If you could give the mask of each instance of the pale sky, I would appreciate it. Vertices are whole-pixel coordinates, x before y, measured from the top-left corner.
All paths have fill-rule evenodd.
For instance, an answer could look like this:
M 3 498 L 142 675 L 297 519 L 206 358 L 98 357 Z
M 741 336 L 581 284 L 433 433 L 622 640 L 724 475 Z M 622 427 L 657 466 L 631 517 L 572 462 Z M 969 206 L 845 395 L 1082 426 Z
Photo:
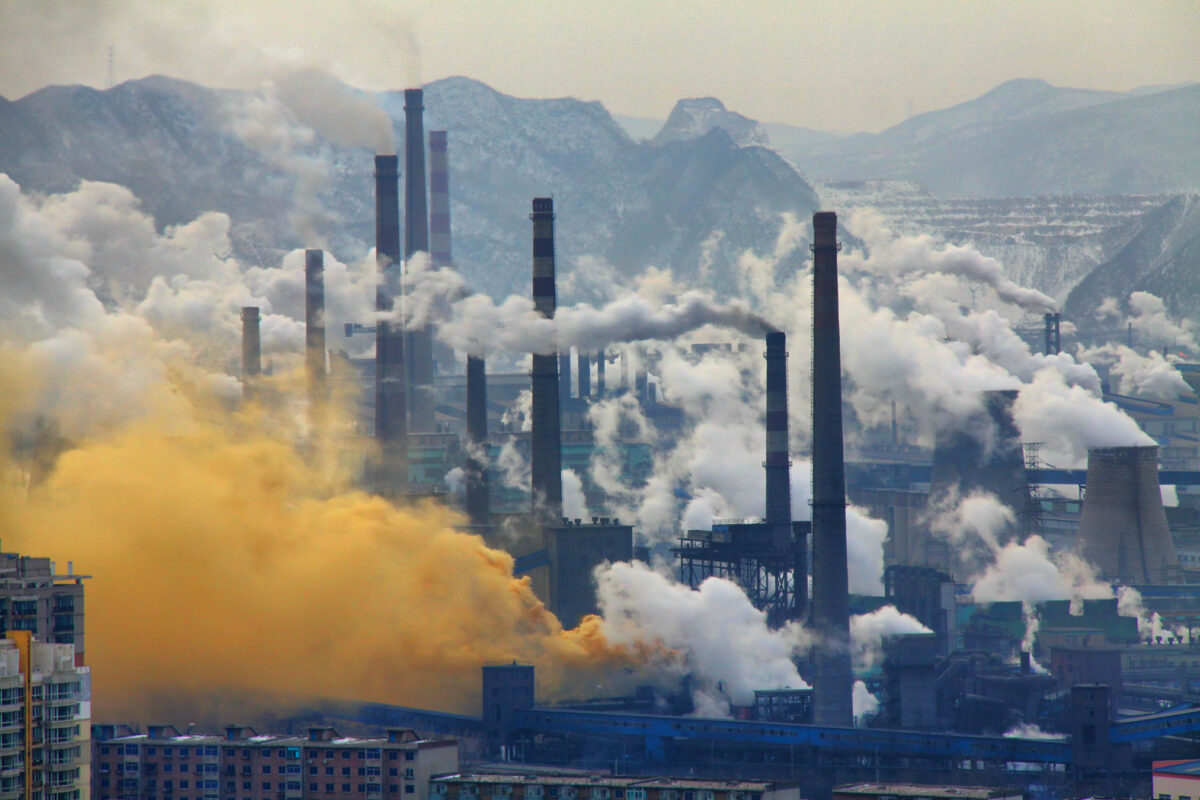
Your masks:
M 678 98 L 711 95 L 751 118 L 836 130 L 880 130 L 918 112 L 966 101 L 1013 77 L 1037 77 L 1059 86 L 1120 90 L 1146 85 L 1200 81 L 1200 0 L 930 0 L 786 2 L 779 0 L 595 0 L 391 0 L 0 0 L 0 94 L 11 100 L 52 82 L 106 86 L 108 45 L 114 46 L 117 82 L 159 72 L 210 85 L 251 87 L 292 66 L 323 67 L 364 88 L 398 88 L 451 75 L 467 75 L 516 96 L 598 99 L 613 113 L 664 119 Z

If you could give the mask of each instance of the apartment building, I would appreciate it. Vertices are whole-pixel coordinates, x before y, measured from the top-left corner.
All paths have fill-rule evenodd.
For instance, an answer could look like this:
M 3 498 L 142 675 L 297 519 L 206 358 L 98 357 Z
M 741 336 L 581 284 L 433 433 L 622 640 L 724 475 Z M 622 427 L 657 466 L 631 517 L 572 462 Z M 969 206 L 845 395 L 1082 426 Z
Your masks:
M 409 729 L 391 729 L 385 738 L 344 737 L 328 726 L 309 728 L 308 735 L 262 734 L 247 726 L 227 725 L 224 735 L 181 732 L 172 725 L 150 725 L 144 734 L 119 725 L 96 725 L 93 730 L 93 796 L 99 800 L 387 800 L 427 800 L 430 777 L 458 770 L 458 742 L 450 739 L 423 739 Z
M 0 642 L 0 800 L 88 800 L 90 795 L 89 748 L 90 678 L 87 667 L 77 666 L 73 645 L 37 642 L 27 631 L 11 631 Z
M 57 574 L 55 562 L 47 558 L 24 556 L 14 553 L 0 553 L 0 637 L 9 631 L 26 631 L 45 644 L 73 644 L 77 667 L 85 664 L 84 609 L 84 581 L 90 576 L 75 574 L 71 561 L 65 574 Z

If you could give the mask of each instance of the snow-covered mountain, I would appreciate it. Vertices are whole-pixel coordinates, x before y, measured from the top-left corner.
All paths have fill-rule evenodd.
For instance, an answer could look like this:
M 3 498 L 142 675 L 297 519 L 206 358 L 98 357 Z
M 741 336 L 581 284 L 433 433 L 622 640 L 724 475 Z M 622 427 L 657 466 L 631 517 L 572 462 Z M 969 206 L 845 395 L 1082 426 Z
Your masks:
M 685 99 L 678 101 L 662 128 L 653 139 L 654 145 L 698 138 L 717 128 L 724 130 L 738 146 L 769 146 L 768 136 L 758 122 L 735 112 L 729 111 L 719 99 L 712 97 Z
M 980 97 L 950 108 L 919 115 L 879 134 L 861 134 L 814 146 L 795 156 L 804 173 L 817 180 L 895 179 L 917 181 L 943 197 L 997 197 L 1084 194 L 1155 194 L 1200 191 L 1200 159 L 1197 155 L 1196 132 L 1200 127 L 1200 84 L 1149 92 L 1118 93 L 1056 88 L 1042 81 L 1011 81 Z
M 816 207 L 816 194 L 788 163 L 769 148 L 739 145 L 719 126 L 699 136 L 653 145 L 634 142 L 600 104 L 567 99 L 531 100 L 509 97 L 473 80 L 452 77 L 425 86 L 426 128 L 449 130 L 455 262 L 479 288 L 496 295 L 528 291 L 529 203 L 533 195 L 555 195 L 561 269 L 568 277 L 581 263 L 599 274 L 606 267 L 628 276 L 654 264 L 693 280 L 704 254 L 717 264 L 730 263 L 745 248 L 770 249 L 784 212 L 807 215 Z M 100 92 L 86 87 L 50 87 L 14 102 L 0 100 L 0 167 L 28 191 L 63 192 L 82 179 L 117 182 L 133 188 L 160 226 L 181 223 L 209 210 L 225 211 L 233 220 L 236 245 L 249 257 L 269 261 L 283 248 L 323 243 L 342 258 L 361 256 L 373 242 L 373 154 L 367 148 L 342 146 L 269 117 L 259 97 L 154 76 Z M 403 144 L 403 96 L 397 92 L 378 97 Z M 710 285 L 729 287 L 734 276 L 718 268 L 707 274 Z M 303 237 L 296 233 L 300 216 L 310 221 Z M 566 286 L 586 287 L 587 276 Z
M 824 205 L 846 211 L 866 206 L 882 213 L 893 230 L 906 235 L 932 234 L 951 244 L 970 246 L 1002 262 L 1009 278 L 1022 285 L 1038 289 L 1061 302 L 1098 267 L 1116 257 L 1133 240 L 1160 226 L 1164 210 L 1178 206 L 1182 198 L 1177 195 L 1077 196 L 989 198 L 941 198 L 914 182 L 873 180 L 822 183 L 816 184 Z

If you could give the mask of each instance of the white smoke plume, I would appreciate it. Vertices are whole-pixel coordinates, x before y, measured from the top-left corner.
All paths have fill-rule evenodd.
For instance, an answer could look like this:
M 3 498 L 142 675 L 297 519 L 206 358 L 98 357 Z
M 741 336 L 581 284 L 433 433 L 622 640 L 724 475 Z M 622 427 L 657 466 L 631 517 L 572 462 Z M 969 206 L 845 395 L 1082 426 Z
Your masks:
M 1044 539 L 1037 535 L 1028 537 L 1023 543 L 1010 542 L 997 552 L 994 563 L 972 582 L 972 597 L 979 603 L 1011 601 L 1021 601 L 1030 605 L 1052 600 L 1075 600 L 1112 598 L 1112 587 L 1097 578 L 1095 569 L 1073 553 L 1061 553 L 1051 557 L 1048 545 Z
M 1194 351 L 1197 347 L 1194 322 L 1186 319 L 1177 322 L 1171 318 L 1162 299 L 1150 292 L 1136 291 L 1130 294 L 1127 303 L 1123 304 L 1115 297 L 1105 298 L 1097 309 L 1096 319 L 1123 327 L 1132 326 L 1135 344 L 1158 349 L 1165 345 Z M 1123 306 L 1128 309 L 1127 313 L 1123 311 Z
M 1038 725 L 1030 723 L 1020 723 L 1006 731 L 1003 735 L 1006 738 L 1033 739 L 1034 740 L 1064 740 L 1068 738 L 1067 734 L 1043 731 Z
M 715 711 L 714 698 L 725 696 L 736 705 L 752 705 L 754 689 L 808 688 L 792 661 L 807 652 L 812 643 L 810 634 L 796 623 L 770 630 L 764 613 L 754 608 L 743 591 L 732 582 L 710 577 L 695 591 L 639 563 L 619 563 L 598 568 L 596 576 L 604 633 L 613 643 L 658 642 L 681 653 L 680 673 L 689 673 L 708 713 Z
M 564 468 L 561 472 L 563 511 L 564 518 L 588 520 L 590 516 L 581 478 L 574 470 Z
M 1192 390 L 1177 369 L 1159 351 L 1151 351 L 1146 356 L 1123 344 L 1110 343 L 1097 347 L 1080 349 L 1078 356 L 1081 361 L 1104 366 L 1116 381 L 1112 388 L 1119 394 L 1151 397 L 1160 399 L 1173 400 L 1182 395 L 1192 394 Z
M 984 256 L 970 248 L 939 244 L 930 236 L 898 237 L 886 225 L 883 217 L 872 209 L 855 209 L 847 221 L 848 228 L 865 241 L 869 256 L 861 265 L 865 270 L 893 275 L 919 275 L 935 273 L 959 277 L 991 288 L 1001 300 L 1031 311 L 1052 312 L 1058 308 L 1054 300 L 1041 292 L 1019 286 L 1004 276 L 1003 266 L 995 259 Z
M 1139 636 L 1143 642 L 1150 643 L 1175 640 L 1184 643 L 1190 642 L 1190 632 L 1186 626 L 1180 625 L 1169 627 L 1165 625 L 1159 613 L 1149 611 L 1140 592 L 1135 588 L 1128 586 L 1122 586 L 1117 589 L 1118 605 L 1118 613 L 1123 616 L 1136 616 Z
M 898 611 L 895 606 L 887 605 L 866 614 L 852 616 L 850 620 L 850 633 L 853 647 L 852 658 L 855 669 L 866 670 L 883 661 L 885 640 L 902 635 L 932 633 L 932 631 L 913 616 Z
M 864 681 L 856 680 L 853 685 L 852 696 L 852 713 L 856 726 L 864 726 L 866 721 L 878 713 L 880 706 L 880 700 L 869 691 Z

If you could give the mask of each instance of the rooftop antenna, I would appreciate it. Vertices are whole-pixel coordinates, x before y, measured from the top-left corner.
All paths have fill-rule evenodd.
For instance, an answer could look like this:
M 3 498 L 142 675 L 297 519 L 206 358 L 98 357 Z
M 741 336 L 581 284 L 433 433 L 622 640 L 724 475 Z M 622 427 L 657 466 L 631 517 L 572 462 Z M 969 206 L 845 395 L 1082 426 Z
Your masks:
M 110 45 L 108 46 L 107 61 L 107 88 L 111 88 L 115 85 L 114 52 L 114 46 Z

